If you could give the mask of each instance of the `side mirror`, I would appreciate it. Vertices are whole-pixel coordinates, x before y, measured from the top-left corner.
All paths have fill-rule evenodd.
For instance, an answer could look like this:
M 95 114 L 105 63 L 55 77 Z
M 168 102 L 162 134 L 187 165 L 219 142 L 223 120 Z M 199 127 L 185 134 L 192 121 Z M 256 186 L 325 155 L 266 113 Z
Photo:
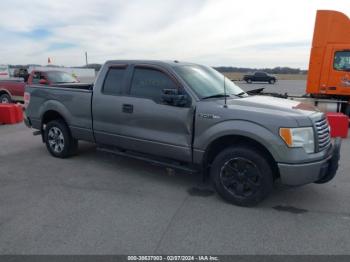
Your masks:
M 48 83 L 49 82 L 45 79 L 40 79 L 39 82 L 39 84 L 43 85 L 47 85 Z
M 178 89 L 163 89 L 162 91 L 162 95 L 161 97 L 163 102 L 167 104 L 175 106 L 182 107 L 186 105 L 188 101 L 186 95 L 180 94 Z

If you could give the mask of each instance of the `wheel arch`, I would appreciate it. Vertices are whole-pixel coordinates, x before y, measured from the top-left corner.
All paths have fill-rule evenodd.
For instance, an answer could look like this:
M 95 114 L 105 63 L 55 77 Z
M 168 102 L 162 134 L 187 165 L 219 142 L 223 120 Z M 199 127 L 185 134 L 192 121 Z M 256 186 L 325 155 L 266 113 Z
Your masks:
M 62 120 L 67 123 L 67 122 L 63 116 L 58 111 L 54 110 L 47 110 L 42 116 L 42 122 L 41 120 L 42 125 L 46 124 L 51 121 L 58 119 Z
M 42 116 L 41 119 L 41 130 L 42 138 L 43 142 L 45 142 L 45 138 L 44 133 L 45 125 L 50 122 L 55 120 L 59 120 L 63 121 L 68 127 L 68 123 L 63 115 L 59 112 L 53 109 L 48 109 L 50 110 L 45 111 Z
M 270 151 L 260 142 L 248 136 L 242 135 L 224 135 L 212 141 L 208 146 L 205 152 L 203 159 L 203 169 L 208 170 L 217 155 L 220 152 L 229 147 L 235 146 L 239 146 L 243 145 L 246 147 L 252 147 L 261 153 L 266 158 L 270 165 L 272 169 L 274 175 L 274 179 L 280 178 L 279 171 L 276 160 Z M 209 172 L 205 172 L 206 176 Z
M 0 96 L 4 94 L 6 94 L 10 96 L 11 100 L 13 99 L 12 95 L 11 94 L 8 90 L 4 89 L 0 89 Z
M 42 124 L 46 124 L 48 120 L 54 120 L 54 117 L 60 118 L 65 121 L 66 125 L 70 125 L 71 114 L 63 104 L 55 100 L 48 100 L 40 106 L 39 113 L 41 121 Z

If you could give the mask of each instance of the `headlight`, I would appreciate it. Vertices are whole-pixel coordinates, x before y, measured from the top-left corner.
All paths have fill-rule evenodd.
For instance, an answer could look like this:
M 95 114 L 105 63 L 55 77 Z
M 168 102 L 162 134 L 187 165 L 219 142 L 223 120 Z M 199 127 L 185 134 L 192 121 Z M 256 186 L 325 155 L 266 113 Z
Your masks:
M 289 147 L 303 147 L 307 154 L 308 153 L 314 153 L 315 151 L 314 132 L 312 127 L 307 127 L 303 128 L 280 128 L 280 135 L 281 137 Z

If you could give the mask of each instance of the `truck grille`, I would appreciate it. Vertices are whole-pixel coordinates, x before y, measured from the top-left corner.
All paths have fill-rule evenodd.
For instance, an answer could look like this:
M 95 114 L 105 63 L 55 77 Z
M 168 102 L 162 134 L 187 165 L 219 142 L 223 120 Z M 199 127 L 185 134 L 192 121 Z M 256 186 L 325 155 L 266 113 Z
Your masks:
M 318 146 L 318 150 L 319 152 L 324 150 L 328 148 L 330 146 L 331 140 L 330 135 L 330 131 L 327 119 L 326 118 L 322 118 L 322 119 L 315 122 L 315 126 L 317 134 Z

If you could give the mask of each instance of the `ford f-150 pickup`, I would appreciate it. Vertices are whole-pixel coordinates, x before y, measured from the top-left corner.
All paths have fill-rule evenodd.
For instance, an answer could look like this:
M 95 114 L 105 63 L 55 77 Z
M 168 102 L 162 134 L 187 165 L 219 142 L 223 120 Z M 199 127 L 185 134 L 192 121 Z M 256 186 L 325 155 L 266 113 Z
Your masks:
M 272 191 L 274 182 L 279 179 L 283 184 L 295 186 L 310 183 L 326 183 L 335 176 L 338 166 L 341 139 L 331 141 L 328 124 L 324 114 L 295 101 L 270 97 L 248 95 L 232 82 L 210 67 L 189 63 L 174 61 L 143 61 L 128 60 L 106 62 L 93 85 L 71 84 L 47 87 L 37 85 L 27 86 L 25 96 L 26 125 L 38 130 L 48 150 L 54 157 L 65 158 L 77 153 L 78 140 L 90 141 L 99 145 L 103 150 L 121 155 L 149 161 L 153 163 L 210 176 L 217 191 L 227 201 L 239 205 L 248 206 L 256 204 L 265 198 Z

